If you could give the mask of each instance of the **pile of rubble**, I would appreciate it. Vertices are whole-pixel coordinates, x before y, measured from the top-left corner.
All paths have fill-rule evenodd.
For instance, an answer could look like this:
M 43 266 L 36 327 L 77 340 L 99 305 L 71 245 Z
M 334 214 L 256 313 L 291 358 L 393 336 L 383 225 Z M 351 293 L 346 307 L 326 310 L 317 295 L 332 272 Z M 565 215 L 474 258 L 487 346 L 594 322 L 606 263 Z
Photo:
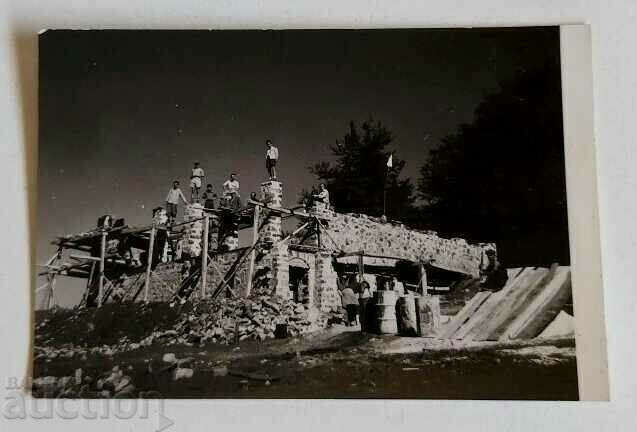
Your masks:
M 77 369 L 74 376 L 64 376 L 60 377 L 50 376 L 39 377 L 33 380 L 32 384 L 32 392 L 35 397 L 80 398 L 131 398 L 139 396 L 147 398 L 158 397 L 159 395 L 154 392 L 139 392 L 133 383 L 131 377 L 124 372 L 119 366 L 115 366 L 109 371 L 95 378 L 88 375 L 84 375 L 82 369 Z
M 205 300 L 193 304 L 192 310 L 184 314 L 182 318 L 172 329 L 155 332 L 142 340 L 139 345 L 146 346 L 154 343 L 171 344 L 199 344 L 212 343 L 231 344 L 246 340 L 254 340 L 263 341 L 268 339 L 300 336 L 326 328 L 328 324 L 342 318 L 339 313 L 321 313 L 317 308 L 309 307 L 275 296 L 260 295 L 249 298 L 223 299 L 212 301 Z
M 109 335 L 108 345 L 100 336 L 84 338 L 84 343 L 57 343 L 50 338 L 36 337 L 35 358 L 47 360 L 80 358 L 84 360 L 91 355 L 111 356 L 123 352 L 132 351 L 155 344 L 168 345 L 180 344 L 202 346 L 209 343 L 232 344 L 247 340 L 263 341 L 269 339 L 302 336 L 325 328 L 332 323 L 342 321 L 342 314 L 337 312 L 322 312 L 314 307 L 310 307 L 276 296 L 255 294 L 249 298 L 230 298 L 195 300 L 186 304 L 173 304 L 175 320 L 169 319 L 147 330 L 136 336 L 125 336 L 115 339 Z M 70 318 L 76 322 L 74 331 L 85 326 L 89 329 L 95 327 L 91 321 L 90 315 L 78 311 Z M 43 327 L 53 323 L 45 321 L 36 326 L 36 334 L 44 331 Z M 116 331 L 110 328 L 111 333 Z

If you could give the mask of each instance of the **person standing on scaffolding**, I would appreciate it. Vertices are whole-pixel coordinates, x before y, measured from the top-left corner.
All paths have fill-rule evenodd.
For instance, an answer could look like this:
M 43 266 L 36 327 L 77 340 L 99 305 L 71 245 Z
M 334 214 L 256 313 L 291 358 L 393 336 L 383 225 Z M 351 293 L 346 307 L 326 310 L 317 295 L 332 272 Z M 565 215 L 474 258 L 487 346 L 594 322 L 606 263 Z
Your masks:
M 204 208 L 209 209 L 215 209 L 216 207 L 215 200 L 217 197 L 216 193 L 213 191 L 213 187 L 212 184 L 208 184 L 206 188 L 206 189 L 202 195 L 202 197 L 204 201 Z
M 230 205 L 230 201 L 236 196 L 237 198 L 240 196 L 239 193 L 240 186 L 239 182 L 236 178 L 236 174 L 231 172 L 230 178 L 223 183 L 223 189 L 224 207 L 228 207 Z
M 199 193 L 202 186 L 204 175 L 204 170 L 200 167 L 198 162 L 194 162 L 194 166 L 192 170 L 190 179 L 191 195 L 191 201 L 195 202 L 199 202 Z
M 267 148 L 266 153 L 266 166 L 270 180 L 277 180 L 276 171 L 276 166 L 279 156 L 278 148 L 273 145 L 271 140 L 267 138 L 266 143 Z
M 321 202 L 323 203 L 325 208 L 328 209 L 330 205 L 329 192 L 326 187 L 324 183 L 321 183 L 319 187 L 319 193 L 314 195 L 313 196 L 314 201 L 317 202 Z
M 179 187 L 180 183 L 175 180 L 171 189 L 170 189 L 166 198 L 166 209 L 168 220 L 168 225 L 172 226 L 177 216 L 179 200 L 181 198 L 184 203 L 188 204 L 187 200 Z

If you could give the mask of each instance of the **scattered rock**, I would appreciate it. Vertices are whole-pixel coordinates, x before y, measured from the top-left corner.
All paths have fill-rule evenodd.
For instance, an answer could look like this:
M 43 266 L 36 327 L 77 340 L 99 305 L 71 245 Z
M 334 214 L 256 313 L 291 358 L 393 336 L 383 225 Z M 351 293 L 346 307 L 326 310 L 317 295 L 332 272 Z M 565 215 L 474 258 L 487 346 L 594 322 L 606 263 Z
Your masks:
M 220 367 L 214 367 L 213 370 L 213 376 L 220 377 L 227 376 L 228 372 L 228 368 L 226 366 L 222 366 Z
M 167 353 L 163 355 L 162 360 L 167 363 L 174 363 L 178 360 L 177 359 L 174 353 Z
M 176 368 L 173 373 L 173 380 L 188 379 L 192 378 L 194 373 L 192 369 L 188 368 Z

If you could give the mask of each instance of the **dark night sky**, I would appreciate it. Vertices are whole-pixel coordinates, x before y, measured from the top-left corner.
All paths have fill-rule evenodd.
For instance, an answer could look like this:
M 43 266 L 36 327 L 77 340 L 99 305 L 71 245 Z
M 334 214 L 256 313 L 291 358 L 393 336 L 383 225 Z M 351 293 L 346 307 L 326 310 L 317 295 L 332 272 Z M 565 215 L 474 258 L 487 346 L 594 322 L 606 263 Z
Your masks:
M 515 70 L 533 68 L 559 56 L 559 29 L 551 28 L 485 30 L 297 31 L 49 31 L 40 36 L 40 124 L 37 262 L 44 262 L 55 250 L 49 243 L 54 236 L 92 229 L 102 213 L 126 218 L 128 224 L 148 224 L 151 208 L 162 204 L 172 179 L 179 179 L 186 194 L 192 162 L 199 161 L 217 192 L 230 171 L 238 172 L 244 198 L 265 179 L 264 139 L 270 137 L 281 152 L 280 171 L 287 206 L 296 203 L 300 190 L 316 182 L 306 168 L 319 160 L 330 160 L 329 146 L 345 133 L 350 120 L 360 121 L 373 117 L 395 133 L 392 150 L 408 162 L 403 173 L 414 181 L 431 148 L 438 145 L 442 136 L 454 132 L 462 122 L 470 122 L 484 94 L 496 90 L 498 81 L 510 77 Z M 76 303 L 81 296 L 79 285 L 64 278 L 58 282 L 58 299 L 64 304 Z

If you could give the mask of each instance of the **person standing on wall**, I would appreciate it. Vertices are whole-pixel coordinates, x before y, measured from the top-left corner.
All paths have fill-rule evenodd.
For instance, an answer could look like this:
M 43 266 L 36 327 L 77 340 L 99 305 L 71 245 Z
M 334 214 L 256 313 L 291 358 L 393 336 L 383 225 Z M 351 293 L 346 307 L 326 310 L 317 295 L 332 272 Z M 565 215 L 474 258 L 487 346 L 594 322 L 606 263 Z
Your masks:
M 276 167 L 279 156 L 278 148 L 273 145 L 271 140 L 267 138 L 266 143 L 267 148 L 266 153 L 266 166 L 270 180 L 276 180 L 277 178 L 276 171 Z
M 239 182 L 236 178 L 236 173 L 231 173 L 230 178 L 223 183 L 224 206 L 227 206 L 229 202 L 233 197 L 236 193 L 236 196 L 240 196 L 239 193 L 240 186 Z
M 202 186 L 203 179 L 205 174 L 204 175 L 204 170 L 200 167 L 198 162 L 194 162 L 194 166 L 191 172 L 190 182 L 191 192 L 191 201 L 195 202 L 199 200 L 199 193 Z
M 215 200 L 217 197 L 216 193 L 213 191 L 213 187 L 212 184 L 207 184 L 207 185 L 206 189 L 202 195 L 202 199 L 204 200 L 204 208 L 209 209 L 214 209 L 216 208 L 215 204 Z
M 326 209 L 329 209 L 330 203 L 329 191 L 327 189 L 325 184 L 321 183 L 319 187 L 319 193 L 315 195 L 313 195 L 313 197 L 316 202 L 320 202 L 324 203 Z
M 166 198 L 166 208 L 168 220 L 168 225 L 173 225 L 175 220 L 177 216 L 179 200 L 181 198 L 185 204 L 189 203 L 183 194 L 179 187 L 180 183 L 175 180 L 171 189 L 170 189 Z

